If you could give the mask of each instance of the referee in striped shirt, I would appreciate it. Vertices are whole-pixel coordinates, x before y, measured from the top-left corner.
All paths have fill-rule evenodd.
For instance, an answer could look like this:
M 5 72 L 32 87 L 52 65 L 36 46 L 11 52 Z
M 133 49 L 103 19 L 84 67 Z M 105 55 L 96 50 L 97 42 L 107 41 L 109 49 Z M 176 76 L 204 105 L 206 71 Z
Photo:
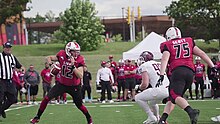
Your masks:
M 16 93 L 17 93 L 15 85 L 12 83 L 13 69 L 16 68 L 21 68 L 21 65 L 15 56 L 11 54 L 11 48 L 12 46 L 10 42 L 5 42 L 7 43 L 3 44 L 3 51 L 4 52 L 0 53 L 0 116 L 3 116 L 1 117 L 6 118 L 6 115 L 5 110 L 9 108 L 12 104 L 17 102 L 17 98 Z

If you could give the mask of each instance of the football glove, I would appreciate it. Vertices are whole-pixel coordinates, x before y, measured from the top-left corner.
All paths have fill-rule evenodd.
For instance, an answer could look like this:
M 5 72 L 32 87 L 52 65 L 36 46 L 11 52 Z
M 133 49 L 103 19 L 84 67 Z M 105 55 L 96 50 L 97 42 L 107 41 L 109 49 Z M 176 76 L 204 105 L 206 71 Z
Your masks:
M 164 79 L 164 75 L 160 75 L 160 76 L 156 85 L 154 86 L 157 87 L 161 86 Z
M 135 91 L 142 91 L 140 92 L 144 91 L 140 89 L 140 85 L 136 85 L 135 87 Z
M 216 67 L 212 67 L 211 69 L 212 73 L 215 73 L 213 74 L 217 73 L 217 68 Z

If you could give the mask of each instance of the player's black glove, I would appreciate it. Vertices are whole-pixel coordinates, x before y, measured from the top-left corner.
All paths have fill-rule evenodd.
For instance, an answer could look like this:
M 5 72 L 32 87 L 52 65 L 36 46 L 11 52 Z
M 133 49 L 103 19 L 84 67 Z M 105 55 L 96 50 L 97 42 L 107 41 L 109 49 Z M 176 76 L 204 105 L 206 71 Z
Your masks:
M 164 75 L 160 75 L 160 76 L 156 85 L 154 86 L 158 87 L 161 86 L 164 79 Z
M 211 72 L 215 74 L 216 72 L 217 74 L 217 68 L 216 67 L 212 67 L 211 70 Z

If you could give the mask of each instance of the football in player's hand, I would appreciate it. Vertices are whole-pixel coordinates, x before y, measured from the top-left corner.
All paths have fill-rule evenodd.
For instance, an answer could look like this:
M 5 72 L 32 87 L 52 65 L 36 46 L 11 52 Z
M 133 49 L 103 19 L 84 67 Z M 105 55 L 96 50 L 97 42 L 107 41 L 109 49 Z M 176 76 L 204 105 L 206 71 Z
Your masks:
M 51 67 L 51 69 L 50 73 L 52 76 L 56 76 L 60 71 L 61 69 L 57 64 L 53 64 Z

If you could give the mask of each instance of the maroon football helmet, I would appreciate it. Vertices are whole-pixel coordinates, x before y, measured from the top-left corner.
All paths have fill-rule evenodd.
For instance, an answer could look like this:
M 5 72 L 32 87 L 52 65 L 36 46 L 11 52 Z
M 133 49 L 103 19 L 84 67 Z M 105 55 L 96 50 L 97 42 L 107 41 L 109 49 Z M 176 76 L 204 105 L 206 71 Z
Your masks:
M 145 51 L 141 53 L 140 58 L 141 56 L 144 60 L 146 62 L 154 59 L 154 57 L 152 53 L 148 51 Z

